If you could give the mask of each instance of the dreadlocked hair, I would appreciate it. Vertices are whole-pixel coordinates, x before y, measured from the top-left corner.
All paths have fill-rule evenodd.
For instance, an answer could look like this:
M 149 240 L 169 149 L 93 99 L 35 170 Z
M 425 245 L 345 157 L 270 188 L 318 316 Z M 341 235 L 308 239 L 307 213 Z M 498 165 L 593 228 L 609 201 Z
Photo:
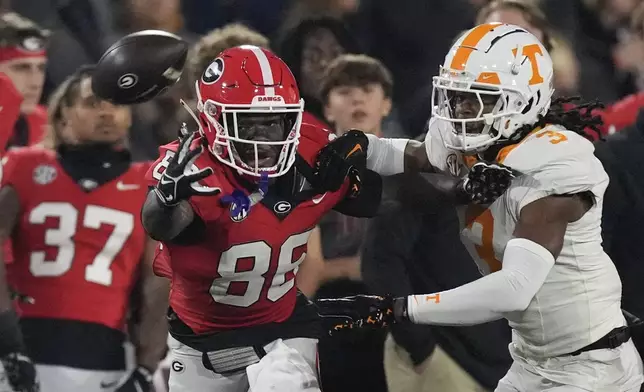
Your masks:
M 561 97 L 554 100 L 549 109 L 545 115 L 539 115 L 539 120 L 535 123 L 522 126 L 516 133 L 516 140 L 522 139 L 536 128 L 542 128 L 549 124 L 560 125 L 592 141 L 594 139 L 589 135 L 588 130 L 591 130 L 597 134 L 598 139 L 603 140 L 602 134 L 599 128 L 603 123 L 601 116 L 592 114 L 593 109 L 604 108 L 603 104 L 597 100 L 581 104 L 576 104 L 572 107 L 564 107 L 565 104 L 569 104 L 580 101 L 582 97 L 576 96 L 574 97 Z

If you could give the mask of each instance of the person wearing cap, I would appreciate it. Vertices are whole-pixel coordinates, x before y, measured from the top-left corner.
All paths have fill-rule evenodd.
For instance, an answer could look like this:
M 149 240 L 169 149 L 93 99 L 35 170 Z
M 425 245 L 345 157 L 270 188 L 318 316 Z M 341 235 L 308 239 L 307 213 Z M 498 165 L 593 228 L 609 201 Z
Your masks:
M 32 145 L 41 141 L 46 131 L 47 119 L 46 109 L 39 104 L 45 79 L 45 71 L 47 60 L 45 48 L 49 32 L 32 21 L 12 12 L 0 15 L 0 90 L 10 92 L 0 99 L 0 104 L 7 113 L 0 114 L 0 156 L 11 147 Z

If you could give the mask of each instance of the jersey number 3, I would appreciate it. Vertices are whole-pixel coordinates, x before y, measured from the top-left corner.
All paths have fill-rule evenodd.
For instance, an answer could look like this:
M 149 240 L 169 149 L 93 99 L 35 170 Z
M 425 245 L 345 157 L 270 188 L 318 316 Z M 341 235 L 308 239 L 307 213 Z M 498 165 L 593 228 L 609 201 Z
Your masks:
M 259 241 L 235 245 L 221 254 L 218 269 L 218 273 L 222 278 L 215 280 L 210 289 L 210 293 L 215 302 L 238 307 L 250 307 L 261 299 L 265 283 L 268 277 L 272 279 L 264 297 L 272 302 L 276 302 L 295 286 L 295 275 L 299 266 L 305 257 L 304 251 L 298 259 L 294 260 L 295 250 L 306 245 L 311 230 L 303 233 L 292 235 L 282 244 L 279 250 L 277 266 L 273 274 L 269 274 L 273 249 L 265 241 Z M 242 294 L 231 294 L 233 282 L 245 286 Z M 240 271 L 241 260 L 252 260 L 252 268 Z
M 29 224 L 44 224 L 48 218 L 58 219 L 58 227 L 46 230 L 44 242 L 46 246 L 58 247 L 56 257 L 52 260 L 46 260 L 46 251 L 33 251 L 30 256 L 30 272 L 37 277 L 57 277 L 63 275 L 71 269 L 75 254 L 75 237 L 78 227 L 78 218 L 79 212 L 72 204 L 64 202 L 43 202 L 30 211 L 29 218 Z M 134 229 L 134 218 L 132 214 L 95 205 L 88 205 L 85 210 L 82 225 L 86 228 L 99 230 L 105 224 L 115 227 L 100 252 L 85 269 L 85 277 L 86 281 L 108 286 L 112 284 L 112 273 L 110 267 L 116 256 L 121 250 Z
M 487 270 L 485 273 L 490 273 L 495 272 L 501 269 L 501 262 L 496 258 L 493 245 L 494 219 L 490 210 L 486 209 L 481 211 L 482 207 L 475 205 L 468 205 L 466 212 L 466 219 L 479 258 L 485 263 Z

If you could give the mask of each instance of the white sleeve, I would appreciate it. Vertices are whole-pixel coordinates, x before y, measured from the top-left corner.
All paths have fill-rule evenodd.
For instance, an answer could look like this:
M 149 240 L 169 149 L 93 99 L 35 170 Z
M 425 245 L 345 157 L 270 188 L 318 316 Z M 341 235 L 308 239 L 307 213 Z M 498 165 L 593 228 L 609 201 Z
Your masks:
M 366 134 L 369 141 L 367 152 L 367 168 L 374 171 L 383 176 L 388 176 L 403 173 L 405 165 L 405 149 L 410 139 L 405 139 L 381 138 L 371 134 Z
M 408 314 L 411 321 L 418 324 L 449 325 L 472 325 L 488 322 L 502 318 L 504 313 L 525 310 L 541 287 L 554 264 L 555 260 L 552 254 L 542 246 L 528 239 L 516 238 L 508 241 L 504 254 L 501 270 L 459 287 L 442 292 L 423 295 L 413 295 L 408 297 Z

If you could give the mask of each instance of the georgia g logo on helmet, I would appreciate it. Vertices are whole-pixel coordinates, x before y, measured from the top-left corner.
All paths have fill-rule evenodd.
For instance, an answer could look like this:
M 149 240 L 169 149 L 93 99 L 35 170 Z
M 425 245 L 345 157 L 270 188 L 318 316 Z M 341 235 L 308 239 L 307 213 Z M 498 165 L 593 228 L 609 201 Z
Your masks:
M 203 83 L 208 84 L 212 84 L 216 82 L 222 76 L 224 69 L 224 62 L 222 58 L 216 58 L 208 67 L 203 73 L 202 78 Z

